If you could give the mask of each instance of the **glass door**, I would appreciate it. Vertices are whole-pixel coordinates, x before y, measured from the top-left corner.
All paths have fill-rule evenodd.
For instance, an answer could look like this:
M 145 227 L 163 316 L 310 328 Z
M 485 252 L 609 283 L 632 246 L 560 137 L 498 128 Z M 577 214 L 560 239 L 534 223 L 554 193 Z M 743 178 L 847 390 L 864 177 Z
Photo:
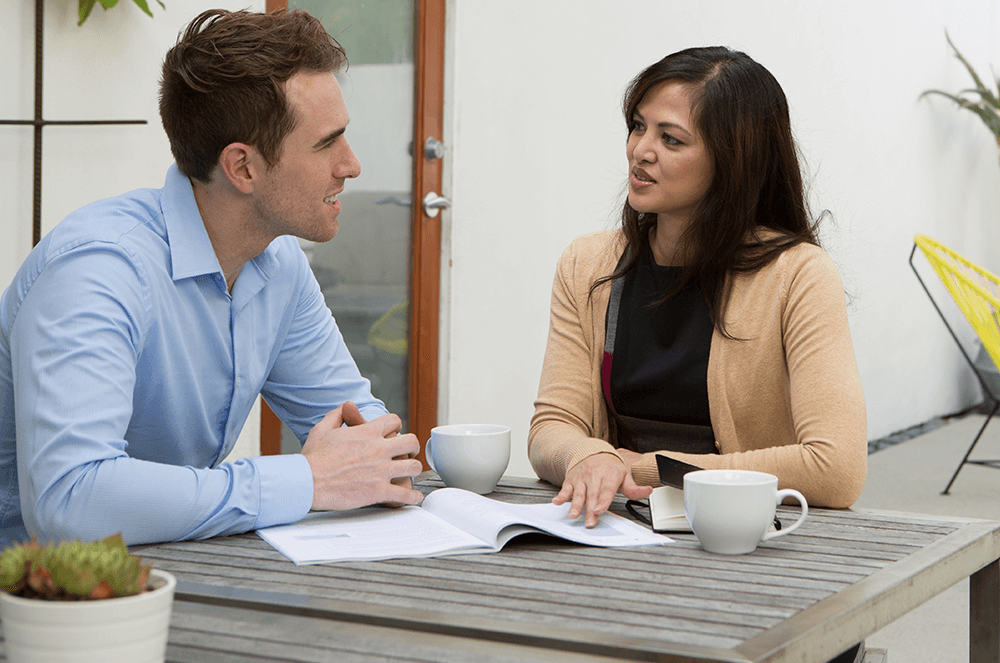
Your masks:
M 350 66 L 337 75 L 351 117 L 347 137 L 363 168 L 360 177 L 345 184 L 337 237 L 323 244 L 301 241 L 331 311 L 362 374 L 371 381 L 373 394 L 385 402 L 388 410 L 401 416 L 404 431 L 411 430 L 409 387 L 409 356 L 413 195 L 414 67 L 414 0 L 289 0 L 288 7 L 306 10 L 317 17 L 346 50 Z M 288 428 L 282 424 L 281 452 L 298 452 L 301 447 Z

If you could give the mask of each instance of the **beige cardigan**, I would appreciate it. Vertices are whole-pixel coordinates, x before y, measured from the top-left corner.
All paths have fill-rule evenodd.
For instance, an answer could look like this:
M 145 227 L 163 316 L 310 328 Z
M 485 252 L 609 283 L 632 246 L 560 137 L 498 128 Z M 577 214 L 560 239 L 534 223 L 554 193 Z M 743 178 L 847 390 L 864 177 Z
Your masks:
M 779 477 L 779 487 L 799 489 L 811 505 L 841 508 L 853 505 L 864 487 L 867 461 L 867 438 L 864 398 L 851 342 L 842 283 L 830 258 L 818 246 L 800 245 L 783 252 L 773 263 L 753 273 L 735 275 L 726 317 L 726 330 L 739 341 L 726 338 L 716 331 L 712 337 L 707 378 L 711 421 L 720 455 L 668 454 L 704 468 L 746 469 L 771 473 Z M 590 455 L 614 452 L 600 379 L 610 286 L 606 282 L 590 296 L 592 282 L 613 270 L 624 248 L 620 230 L 585 235 L 573 242 L 560 259 L 554 281 L 549 338 L 528 443 L 529 458 L 538 476 L 560 486 L 568 469 Z M 659 485 L 654 455 L 647 454 L 632 467 L 633 478 L 640 484 Z

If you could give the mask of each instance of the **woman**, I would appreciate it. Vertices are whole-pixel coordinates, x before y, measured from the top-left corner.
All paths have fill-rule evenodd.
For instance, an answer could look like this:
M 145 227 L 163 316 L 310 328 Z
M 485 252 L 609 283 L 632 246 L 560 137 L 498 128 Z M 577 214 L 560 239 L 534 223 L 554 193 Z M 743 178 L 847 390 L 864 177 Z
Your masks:
M 554 503 L 572 502 L 570 517 L 586 512 L 586 525 L 592 527 L 618 491 L 632 499 L 644 499 L 659 482 L 655 454 L 660 452 L 699 467 L 756 470 L 777 475 L 780 488 L 796 488 L 815 506 L 847 507 L 857 499 L 864 485 L 867 450 L 864 400 L 851 342 L 841 281 L 830 258 L 819 248 L 805 197 L 785 96 L 773 75 L 745 54 L 720 47 L 688 49 L 666 57 L 639 74 L 626 91 L 623 107 L 628 130 L 629 186 L 620 230 L 585 235 L 571 244 L 558 263 L 553 292 L 550 334 L 529 437 L 529 457 L 538 476 L 562 487 Z

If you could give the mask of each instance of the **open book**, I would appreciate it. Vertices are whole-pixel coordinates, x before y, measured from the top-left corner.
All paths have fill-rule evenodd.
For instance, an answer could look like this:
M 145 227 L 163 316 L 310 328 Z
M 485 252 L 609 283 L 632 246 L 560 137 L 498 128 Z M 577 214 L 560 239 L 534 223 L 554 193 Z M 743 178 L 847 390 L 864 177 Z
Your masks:
M 311 513 L 297 523 L 256 530 L 259 536 L 298 565 L 340 561 L 376 560 L 461 554 L 498 552 L 512 537 L 529 532 L 542 532 L 577 543 L 605 547 L 651 545 L 663 545 L 672 541 L 610 511 L 602 514 L 594 528 L 586 529 L 583 517 L 571 521 L 567 516 L 571 504 L 509 504 L 456 488 L 441 488 L 430 493 L 420 506 L 408 506 L 397 509 L 370 507 L 349 511 Z

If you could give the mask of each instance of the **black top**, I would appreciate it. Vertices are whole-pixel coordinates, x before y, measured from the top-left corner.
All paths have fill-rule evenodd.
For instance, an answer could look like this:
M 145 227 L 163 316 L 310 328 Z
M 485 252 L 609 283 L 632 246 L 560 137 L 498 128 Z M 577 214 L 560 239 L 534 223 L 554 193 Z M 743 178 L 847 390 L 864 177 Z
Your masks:
M 713 329 L 708 306 L 697 287 L 687 287 L 676 296 L 654 307 L 648 306 L 669 290 L 682 271 L 683 267 L 666 267 L 655 264 L 648 242 L 643 248 L 638 265 L 624 277 L 617 323 L 610 380 L 610 392 L 616 412 L 623 417 L 689 425 L 711 426 L 707 384 L 707 369 Z

